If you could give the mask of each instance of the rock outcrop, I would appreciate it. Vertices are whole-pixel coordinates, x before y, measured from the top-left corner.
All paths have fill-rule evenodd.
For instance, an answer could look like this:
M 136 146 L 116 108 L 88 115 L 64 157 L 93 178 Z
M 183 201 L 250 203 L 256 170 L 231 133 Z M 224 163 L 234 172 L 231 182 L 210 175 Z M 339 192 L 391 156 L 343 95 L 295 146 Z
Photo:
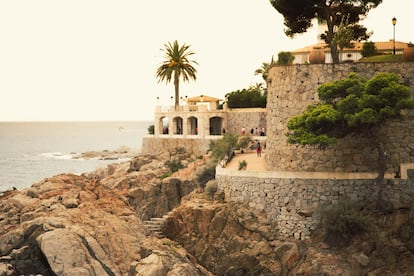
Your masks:
M 63 174 L 48 178 L 23 191 L 11 191 L 4 194 L 0 200 L 0 275 L 27 275 L 31 274 L 52 275 L 167 275 L 180 275 L 183 271 L 191 275 L 209 275 L 207 271 L 197 264 L 184 249 L 177 250 L 177 246 L 171 247 L 171 241 L 165 241 L 150 236 L 141 219 L 143 217 L 150 217 L 167 212 L 180 204 L 181 197 L 192 190 L 193 184 L 188 181 L 184 182 L 172 177 L 162 179 L 158 177 L 170 170 L 164 166 L 164 161 L 156 156 L 137 156 L 133 161 L 109 166 L 105 169 L 83 175 Z
M 374 275 L 411 275 L 414 271 L 414 248 L 412 240 L 414 210 L 394 210 L 394 214 L 378 217 L 375 231 L 355 240 L 353 244 L 340 250 L 332 248 L 323 243 L 318 233 L 313 233 L 310 241 L 287 240 L 281 242 L 277 229 L 264 214 L 241 204 L 225 202 L 223 194 L 219 192 L 212 197 L 197 189 L 193 179 L 197 168 L 206 163 L 206 159 L 195 159 L 183 154 L 166 154 L 162 156 L 140 155 L 125 163 L 110 165 L 106 168 L 82 175 L 63 174 L 48 178 L 21 191 L 13 190 L 0 194 L 0 275 L 154 275 Z M 145 226 L 144 221 L 165 217 L 155 230 Z M 181 164 L 184 168 L 174 173 L 167 164 Z
M 179 243 L 204 267 L 216 275 L 392 275 L 413 275 L 414 271 L 414 252 L 410 247 L 412 243 L 409 237 L 414 227 L 409 227 L 413 212 L 407 215 L 407 211 L 401 211 L 395 210 L 394 214 L 387 217 L 379 216 L 377 221 L 371 233 L 356 239 L 349 247 L 339 249 L 331 248 L 322 241 L 320 233 L 314 232 L 310 241 L 299 241 L 294 239 L 283 241 L 278 239 L 279 234 L 274 226 L 265 214 L 238 203 L 223 203 L 221 194 L 216 194 L 216 200 L 209 200 L 208 197 L 193 193 L 185 198 L 179 207 L 170 212 L 169 217 L 165 223 L 163 231 L 169 239 Z M 402 234 L 408 241 L 398 238 L 398 232 Z

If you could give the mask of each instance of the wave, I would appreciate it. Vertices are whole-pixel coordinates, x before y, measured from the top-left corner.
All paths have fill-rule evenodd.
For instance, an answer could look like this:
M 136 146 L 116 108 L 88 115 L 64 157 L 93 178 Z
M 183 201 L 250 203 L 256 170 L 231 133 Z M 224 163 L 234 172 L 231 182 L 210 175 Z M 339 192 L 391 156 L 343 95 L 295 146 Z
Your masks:
M 69 153 L 55 152 L 49 152 L 45 153 L 41 153 L 40 155 L 47 158 L 53 159 L 66 160 L 73 159 L 73 157 L 77 154 L 73 153 Z

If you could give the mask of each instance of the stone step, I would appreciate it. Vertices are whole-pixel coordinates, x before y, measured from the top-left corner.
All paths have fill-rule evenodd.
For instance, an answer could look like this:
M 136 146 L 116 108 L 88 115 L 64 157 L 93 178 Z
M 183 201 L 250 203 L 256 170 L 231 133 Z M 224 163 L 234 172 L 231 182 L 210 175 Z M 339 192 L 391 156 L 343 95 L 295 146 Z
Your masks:
M 144 221 L 144 224 L 147 225 L 160 225 L 164 223 L 164 221 Z
M 158 238 L 164 238 L 165 236 L 161 230 L 165 222 L 165 216 L 161 218 L 149 218 L 151 219 L 143 222 L 145 226 L 150 233 L 152 235 Z
M 162 229 L 162 226 L 146 226 L 147 229 L 151 231 L 158 231 Z

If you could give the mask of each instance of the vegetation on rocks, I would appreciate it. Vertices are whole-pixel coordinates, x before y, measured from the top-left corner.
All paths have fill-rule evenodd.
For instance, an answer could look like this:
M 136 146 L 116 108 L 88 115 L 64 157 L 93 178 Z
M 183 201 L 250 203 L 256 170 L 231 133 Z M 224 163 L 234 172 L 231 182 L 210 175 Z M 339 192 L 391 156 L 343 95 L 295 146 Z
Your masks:
M 363 206 L 361 202 L 354 201 L 347 199 L 343 199 L 335 204 L 322 206 L 318 207 L 318 211 L 321 221 L 319 226 L 323 232 L 324 241 L 331 246 L 336 247 L 343 247 L 349 245 L 353 237 L 367 232 L 373 229 L 373 222 L 363 209 Z
M 196 168 L 202 168 L 208 160 L 186 157 L 181 161 L 188 165 L 162 181 L 158 177 L 168 171 L 165 161 L 186 156 L 175 151 L 173 155 L 165 154 L 160 156 L 140 155 L 125 163 L 116 164 L 82 175 L 63 174 L 48 178 L 23 191 L 10 191 L 0 196 L 0 274 L 9 272 L 16 275 L 61 275 L 65 274 L 80 275 L 362 275 L 370 273 L 374 275 L 385 275 L 406 274 L 414 269 L 414 247 L 411 238 L 414 228 L 412 222 L 414 208 L 395 211 L 385 216 L 374 216 L 378 235 L 368 236 L 363 241 L 351 239 L 349 245 L 339 249 L 324 245 L 319 241 L 316 232 L 314 239 L 309 241 L 279 240 L 279 226 L 262 212 L 240 203 L 225 202 L 222 194 L 216 192 L 213 198 L 197 190 L 194 182 Z M 162 231 L 168 238 L 154 238 L 142 221 L 162 217 L 167 214 Z M 211 185 L 211 194 L 215 190 L 214 180 Z M 180 172 L 183 178 L 175 178 Z

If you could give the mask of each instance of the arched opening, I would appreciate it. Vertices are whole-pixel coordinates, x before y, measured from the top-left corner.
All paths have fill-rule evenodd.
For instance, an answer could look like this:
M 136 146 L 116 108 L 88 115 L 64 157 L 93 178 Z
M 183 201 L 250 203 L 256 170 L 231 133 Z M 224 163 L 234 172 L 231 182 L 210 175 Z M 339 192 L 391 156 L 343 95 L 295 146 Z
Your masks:
M 159 120 L 159 132 L 160 134 L 164 134 L 165 135 L 169 133 L 169 121 L 167 117 L 161 117 Z
M 180 117 L 175 117 L 173 120 L 173 124 L 174 134 L 181 135 L 183 134 L 183 119 Z
M 188 130 L 188 134 L 191 135 L 197 135 L 198 133 L 198 119 L 196 117 L 192 116 L 193 117 L 189 117 L 187 122 Z
M 222 125 L 223 119 L 220 117 L 211 117 L 209 121 L 209 135 L 221 135 L 222 133 Z

